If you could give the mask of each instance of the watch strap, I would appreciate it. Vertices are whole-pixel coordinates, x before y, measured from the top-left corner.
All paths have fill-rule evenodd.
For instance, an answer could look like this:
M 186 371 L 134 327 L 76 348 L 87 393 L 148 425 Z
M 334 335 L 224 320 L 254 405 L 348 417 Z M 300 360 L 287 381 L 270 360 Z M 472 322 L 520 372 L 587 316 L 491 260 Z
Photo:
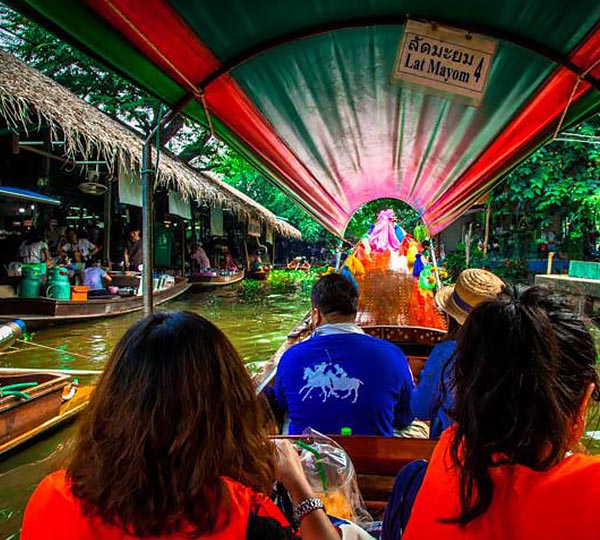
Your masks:
M 324 503 L 318 498 L 312 497 L 304 500 L 294 507 L 293 514 L 294 521 L 299 525 L 301 520 L 308 514 L 320 509 L 324 509 Z

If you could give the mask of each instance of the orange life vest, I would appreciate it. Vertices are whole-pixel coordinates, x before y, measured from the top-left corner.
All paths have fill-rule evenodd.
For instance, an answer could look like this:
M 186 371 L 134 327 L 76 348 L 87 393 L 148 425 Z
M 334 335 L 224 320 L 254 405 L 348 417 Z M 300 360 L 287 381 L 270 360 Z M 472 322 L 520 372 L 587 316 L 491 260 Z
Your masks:
M 132 540 L 137 537 L 129 535 L 121 528 L 106 524 L 97 517 L 90 517 L 83 514 L 80 501 L 72 492 L 64 470 L 60 470 L 44 478 L 31 496 L 25 511 L 21 536 L 21 540 Z M 227 478 L 222 478 L 229 491 L 231 503 L 229 509 L 230 513 L 228 525 L 217 533 L 202 536 L 202 540 L 237 540 L 246 538 L 246 531 L 251 510 L 262 517 L 271 518 L 284 526 L 288 526 L 286 519 L 270 499 L 237 482 Z M 189 539 L 185 529 L 179 534 L 169 534 L 153 540 L 166 540 Z
M 520 465 L 501 465 L 491 469 L 494 486 L 494 494 L 490 508 L 481 516 L 462 528 L 457 525 L 441 523 L 440 519 L 458 516 L 459 510 L 459 495 L 458 472 L 449 455 L 449 449 L 455 429 L 449 428 L 442 436 L 434 452 L 421 488 L 415 502 L 403 540 L 571 540 L 598 540 L 600 536 L 600 456 L 572 455 L 546 471 L 538 472 Z

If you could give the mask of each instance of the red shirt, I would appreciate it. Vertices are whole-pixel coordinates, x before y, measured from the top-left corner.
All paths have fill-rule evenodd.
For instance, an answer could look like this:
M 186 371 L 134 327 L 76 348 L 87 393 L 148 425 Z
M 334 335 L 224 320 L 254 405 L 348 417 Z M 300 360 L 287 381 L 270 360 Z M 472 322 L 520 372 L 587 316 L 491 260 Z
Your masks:
M 97 517 L 88 517 L 83 515 L 79 499 L 72 494 L 64 469 L 45 477 L 32 495 L 26 507 L 21 535 L 21 540 L 131 540 L 135 539 L 120 528 L 106 524 Z M 231 513 L 229 523 L 225 528 L 214 534 L 201 536 L 203 540 L 237 540 L 246 538 L 246 531 L 251 508 L 261 517 L 272 518 L 285 527 L 289 526 L 284 516 L 269 498 L 228 478 L 222 478 L 229 491 L 231 499 Z M 161 538 L 172 540 L 188 538 L 183 529 L 180 534 L 169 534 Z
M 537 472 L 521 465 L 502 465 L 491 470 L 494 487 L 494 494 L 490 508 L 481 516 L 461 529 L 458 525 L 440 523 L 438 519 L 458 516 L 459 510 L 459 489 L 457 469 L 453 466 L 449 453 L 454 430 L 450 427 L 444 433 L 435 449 L 413 509 L 403 540 L 600 540 L 600 456 L 572 455 L 545 472 Z

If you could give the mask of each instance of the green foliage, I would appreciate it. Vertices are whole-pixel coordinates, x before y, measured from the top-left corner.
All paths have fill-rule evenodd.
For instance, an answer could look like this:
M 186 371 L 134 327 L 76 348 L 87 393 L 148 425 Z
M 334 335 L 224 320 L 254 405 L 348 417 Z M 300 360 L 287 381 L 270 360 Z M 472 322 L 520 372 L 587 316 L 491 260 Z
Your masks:
M 521 227 L 537 230 L 552 225 L 552 215 L 557 215 L 564 219 L 571 230 L 578 231 L 584 230 L 592 224 L 597 226 L 600 221 L 600 154 L 600 146 L 576 141 L 557 141 L 548 144 L 533 154 L 530 158 L 508 175 L 505 182 L 494 191 L 492 199 L 493 216 L 497 218 L 502 214 L 513 214 Z M 600 116 L 597 115 L 575 128 L 570 129 L 569 132 L 589 136 L 600 136 Z
M 267 295 L 273 294 L 288 293 L 293 290 L 299 291 L 303 294 L 308 294 L 314 284 L 325 270 L 324 268 L 311 268 L 308 272 L 304 272 L 295 270 L 279 269 L 271 270 L 267 280 L 263 282 L 246 279 L 242 281 L 239 294 L 246 299 L 258 299 Z
M 350 221 L 346 231 L 346 237 L 350 237 L 359 238 L 368 232 L 369 228 L 374 224 L 380 211 L 388 208 L 394 210 L 399 223 L 405 230 L 412 232 L 419 220 L 419 215 L 414 209 L 404 202 L 397 199 L 378 199 L 365 204 L 357 210 Z
M 448 277 L 447 279 L 448 283 L 454 283 L 461 272 L 467 268 L 466 261 L 466 247 L 464 243 L 458 243 L 454 251 L 447 253 L 443 265 L 448 273 Z
M 527 259 L 521 258 L 509 258 L 502 261 L 502 265 L 494 270 L 494 273 L 508 283 L 513 283 L 526 281 L 529 275 L 528 264 Z
M 278 216 L 285 219 L 301 231 L 304 239 L 310 242 L 315 242 L 319 240 L 330 240 L 334 237 L 316 222 L 281 190 L 275 187 L 253 167 L 233 150 L 227 149 L 218 158 L 215 165 L 215 170 L 223 174 L 225 180 L 230 184 L 270 210 Z

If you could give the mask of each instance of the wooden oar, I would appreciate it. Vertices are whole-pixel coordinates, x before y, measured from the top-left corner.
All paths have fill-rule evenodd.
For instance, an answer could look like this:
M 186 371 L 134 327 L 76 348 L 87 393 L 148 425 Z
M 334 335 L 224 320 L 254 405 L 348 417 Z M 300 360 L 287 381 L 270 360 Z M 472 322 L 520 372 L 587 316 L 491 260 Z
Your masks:
M 33 368 L 8 368 L 0 367 L 0 374 L 11 375 L 9 374 L 28 373 L 40 373 L 63 374 L 77 376 L 96 375 L 100 375 L 104 372 L 102 370 L 68 369 L 55 369 Z

